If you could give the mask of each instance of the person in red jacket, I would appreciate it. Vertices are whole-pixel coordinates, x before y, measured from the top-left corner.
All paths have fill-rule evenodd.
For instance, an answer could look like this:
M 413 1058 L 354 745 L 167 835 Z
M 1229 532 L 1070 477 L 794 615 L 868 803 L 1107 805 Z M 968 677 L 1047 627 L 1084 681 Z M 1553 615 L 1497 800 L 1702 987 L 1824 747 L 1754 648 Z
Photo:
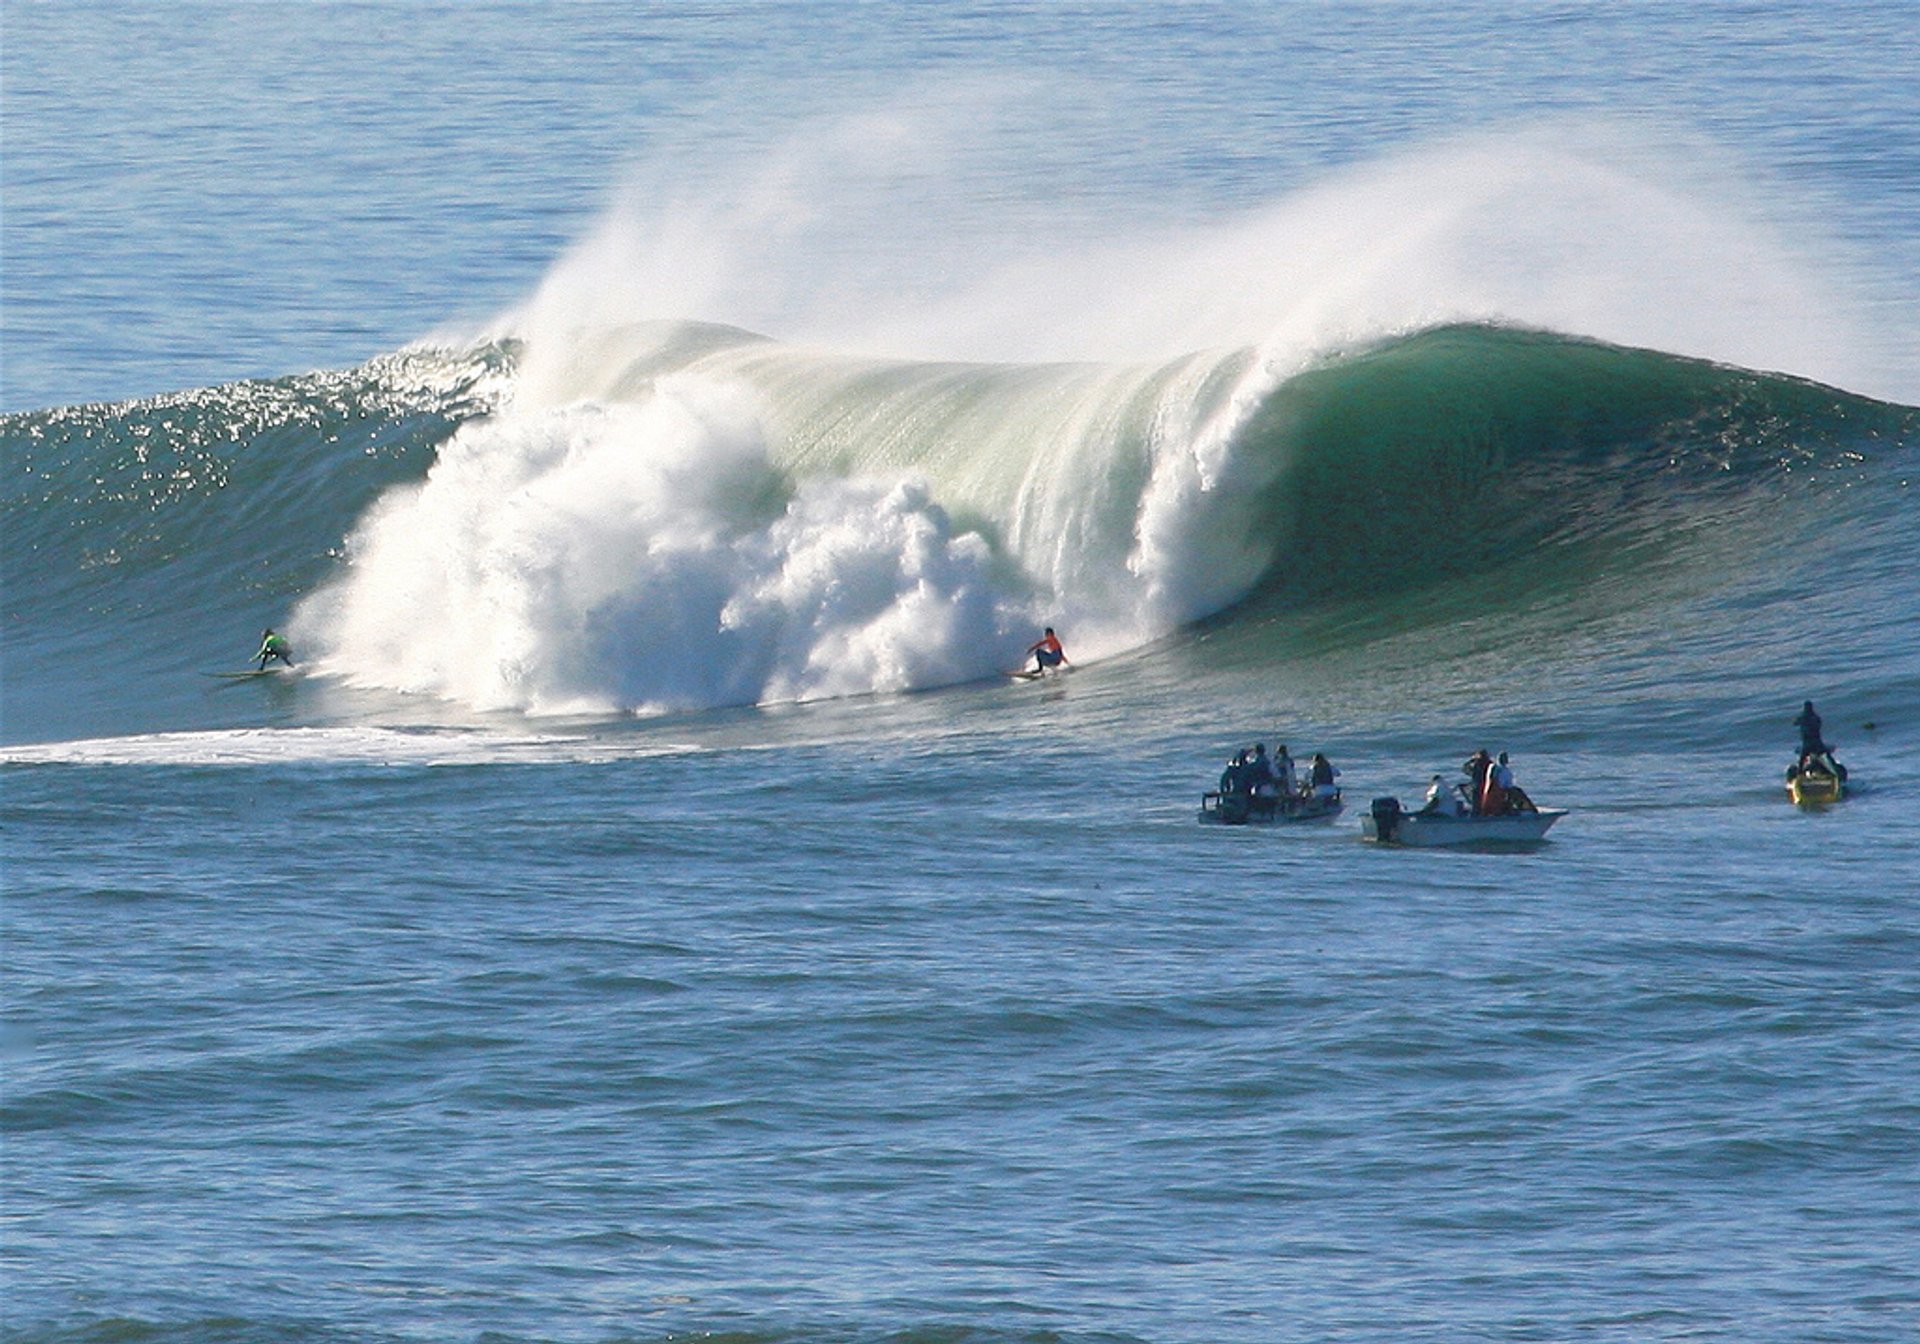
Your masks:
M 1027 654 L 1036 660 L 1032 675 L 1038 675 L 1052 668 L 1070 664 L 1053 628 L 1047 627 L 1042 638 L 1029 647 Z

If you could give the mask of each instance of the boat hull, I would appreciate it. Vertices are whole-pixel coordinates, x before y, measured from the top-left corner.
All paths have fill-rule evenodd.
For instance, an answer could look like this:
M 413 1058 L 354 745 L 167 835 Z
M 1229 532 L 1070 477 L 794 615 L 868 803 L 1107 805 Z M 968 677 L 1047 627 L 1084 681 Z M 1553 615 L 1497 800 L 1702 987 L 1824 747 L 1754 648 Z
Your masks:
M 1321 820 L 1337 816 L 1345 806 L 1338 791 L 1330 798 L 1283 799 L 1270 797 L 1252 797 L 1208 792 L 1203 795 L 1198 819 L 1203 823 L 1225 825 L 1269 825 Z
M 1362 836 L 1372 841 L 1416 847 L 1431 847 L 1482 844 L 1524 844 L 1542 841 L 1553 824 L 1568 813 L 1566 809 L 1542 809 L 1538 811 L 1494 816 L 1451 817 L 1424 812 L 1401 812 L 1385 821 L 1371 812 L 1361 817 Z
M 1798 806 L 1818 806 L 1836 803 L 1844 797 L 1845 784 L 1836 777 L 1822 773 L 1803 773 L 1790 778 L 1787 783 L 1787 790 L 1792 801 Z

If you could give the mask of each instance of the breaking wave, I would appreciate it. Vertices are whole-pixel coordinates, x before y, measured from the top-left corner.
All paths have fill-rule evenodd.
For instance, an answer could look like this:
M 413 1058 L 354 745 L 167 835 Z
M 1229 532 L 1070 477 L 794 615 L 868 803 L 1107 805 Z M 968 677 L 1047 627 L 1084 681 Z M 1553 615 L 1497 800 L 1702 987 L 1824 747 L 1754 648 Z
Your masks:
M 497 333 L 379 359 L 357 369 L 6 418 L 9 717 L 94 693 L 70 677 L 102 640 L 139 643 L 149 669 L 182 674 L 275 623 L 329 683 L 425 696 L 476 709 L 555 713 L 645 713 L 935 687 L 1013 667 L 1042 624 L 1058 626 L 1077 662 L 1135 649 L 1226 611 L 1389 594 L 1505 564 L 1525 583 L 1578 580 L 1539 562 L 1550 554 L 1630 556 L 1652 538 L 1668 555 L 1742 509 L 1768 510 L 1795 471 L 1841 467 L 1915 443 L 1917 411 L 1806 380 L 1619 338 L 1658 328 L 1602 304 L 1587 327 L 1616 337 L 1569 336 L 1593 277 L 1579 270 L 1531 307 L 1460 276 L 1468 240 L 1517 197 L 1483 152 L 1364 176 L 1197 242 L 1203 294 L 1156 299 L 1166 332 L 1223 332 L 1223 344 L 1156 351 L 1137 326 L 1097 360 L 860 356 L 818 316 L 789 315 L 805 342 L 702 321 L 626 321 L 575 300 L 607 264 L 605 235 L 562 261 L 530 305 Z M 1298 270 L 1331 206 L 1392 215 L 1407 198 L 1470 169 L 1483 210 L 1377 240 L 1360 280 L 1325 256 L 1317 288 Z M 1558 166 L 1559 204 L 1533 220 L 1545 235 L 1609 190 L 1688 241 L 1646 272 L 1658 282 L 1699 242 L 1700 219 L 1599 169 Z M 1142 267 L 1140 252 L 1065 267 L 1097 315 Z M 987 319 L 1040 273 L 1014 266 L 966 303 L 987 343 L 1017 347 Z M 1257 256 L 1279 232 L 1291 243 L 1292 319 L 1278 323 Z M 1759 359 L 1791 345 L 1790 323 L 1756 321 L 1738 304 L 1720 314 L 1728 350 L 1753 332 Z M 1767 313 L 1801 305 L 1806 290 L 1784 275 Z M 921 344 L 878 313 L 870 326 L 901 350 Z M 1443 256 L 1449 278 L 1389 303 Z M 1716 341 L 1676 329 L 1673 345 L 1716 353 Z M 724 311 L 751 285 L 705 295 Z M 1235 318 L 1233 265 L 1249 277 Z

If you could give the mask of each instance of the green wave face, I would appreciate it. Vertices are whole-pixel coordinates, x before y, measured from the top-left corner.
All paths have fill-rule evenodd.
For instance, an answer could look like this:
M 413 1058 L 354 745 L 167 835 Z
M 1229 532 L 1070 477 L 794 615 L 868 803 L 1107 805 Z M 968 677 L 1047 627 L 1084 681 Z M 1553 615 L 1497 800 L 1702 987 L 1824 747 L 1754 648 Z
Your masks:
M 8 681 L 15 708 L 43 705 L 107 635 L 159 669 L 189 669 L 292 616 L 341 679 L 496 707 L 673 708 L 942 684 L 996 671 L 1041 620 L 1070 624 L 1085 655 L 1117 655 L 1190 627 L 1237 632 L 1249 658 L 1276 656 L 1259 632 L 1284 614 L 1338 603 L 1349 616 L 1436 623 L 1459 617 L 1465 579 L 1475 612 L 1611 583 L 1629 604 L 1674 584 L 1710 588 L 1799 523 L 1803 482 L 1838 482 L 1878 460 L 1902 460 L 1920 440 L 1920 413 L 1792 378 L 1539 332 L 1475 325 L 1441 327 L 1339 353 L 1282 377 L 1246 348 L 1139 366 L 918 364 L 804 351 L 728 328 L 684 324 L 603 335 L 575 385 L 530 396 L 539 354 L 512 347 L 400 354 L 347 371 L 5 418 Z M 1905 507 L 1865 488 L 1822 496 L 1822 522 L 1841 540 L 1901 527 Z M 423 630 L 491 667 L 484 688 L 395 658 Z
M 1503 565 L 1533 569 L 1554 549 L 1600 546 L 1625 551 L 1659 537 L 1673 543 L 1740 502 L 1760 507 L 1785 474 L 1855 462 L 1863 450 L 1908 448 L 1916 438 L 1917 413 L 1804 381 L 1542 333 L 1467 325 L 1431 330 L 1306 372 L 1277 389 L 1242 431 L 1244 450 L 1286 463 L 1263 498 L 1259 521 L 1279 543 L 1262 590 L 1355 590 L 1415 584 Z

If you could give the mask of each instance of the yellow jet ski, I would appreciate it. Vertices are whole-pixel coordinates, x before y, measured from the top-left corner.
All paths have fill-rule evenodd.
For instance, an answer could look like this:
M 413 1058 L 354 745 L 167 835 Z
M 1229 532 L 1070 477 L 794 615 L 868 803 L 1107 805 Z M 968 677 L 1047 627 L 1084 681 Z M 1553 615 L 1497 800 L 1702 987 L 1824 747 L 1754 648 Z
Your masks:
M 1827 754 L 1813 759 L 1797 762 L 1788 769 L 1786 784 L 1790 797 L 1795 804 L 1801 806 L 1815 806 L 1836 803 L 1843 798 L 1846 786 L 1846 771 Z

